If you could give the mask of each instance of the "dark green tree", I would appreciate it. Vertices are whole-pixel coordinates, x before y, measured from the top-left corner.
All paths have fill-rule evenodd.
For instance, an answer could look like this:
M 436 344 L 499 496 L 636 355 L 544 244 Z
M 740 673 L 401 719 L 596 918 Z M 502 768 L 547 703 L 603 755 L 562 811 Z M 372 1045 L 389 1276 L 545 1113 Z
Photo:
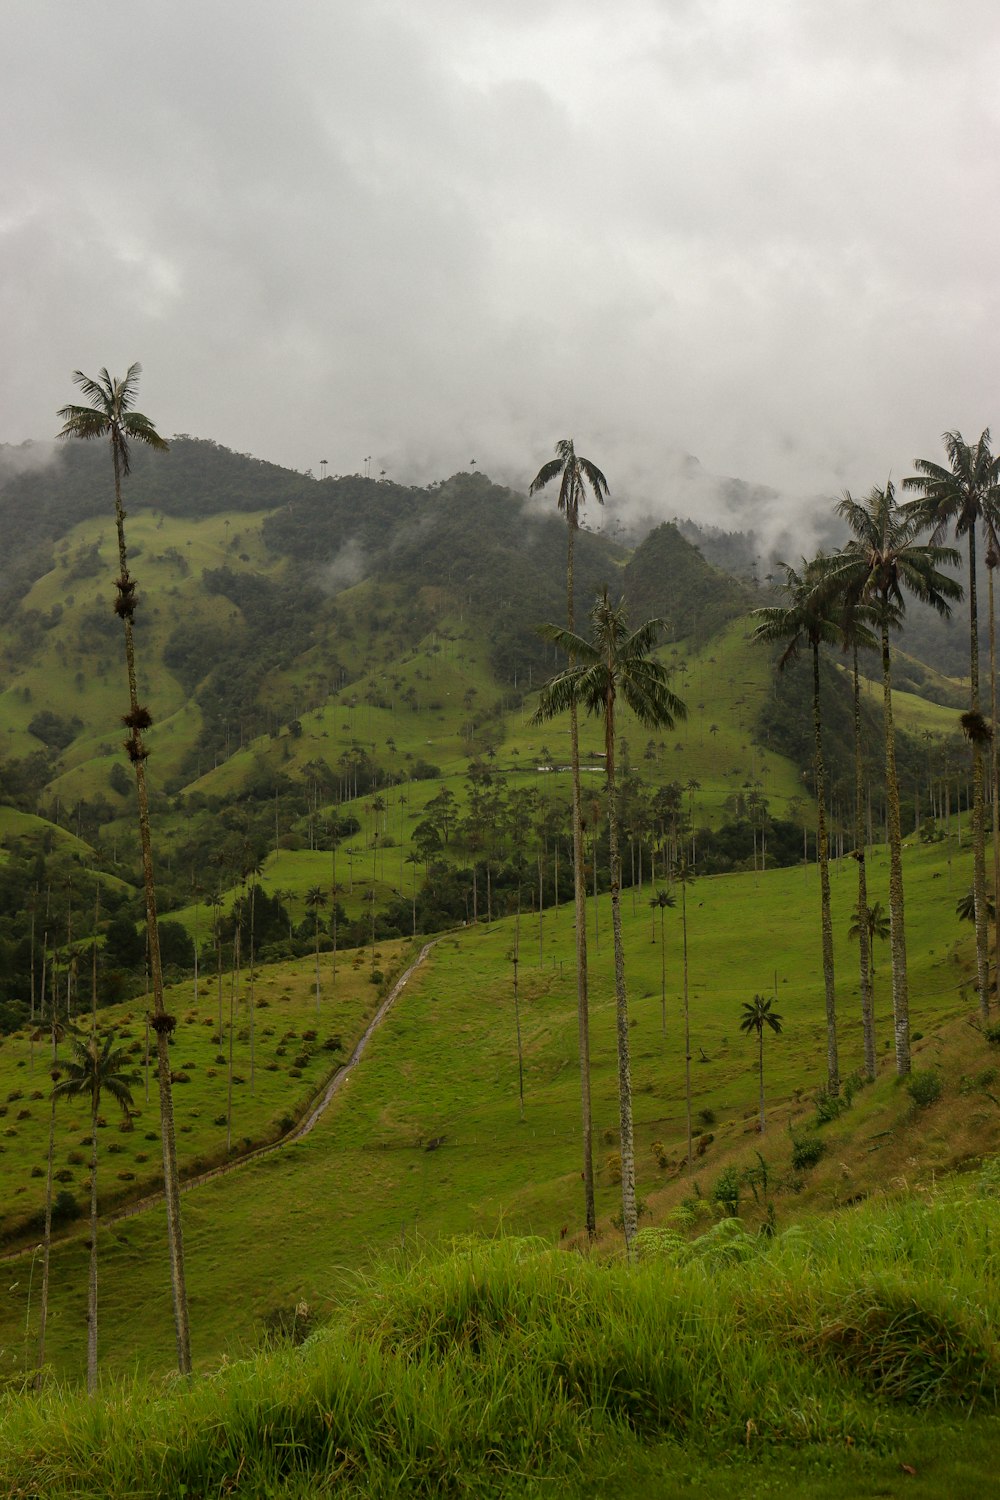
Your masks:
M 148 947 L 153 993 L 153 1026 L 156 1033 L 166 1209 L 179 1371 L 184 1375 L 191 1371 L 190 1332 L 184 1268 L 184 1257 L 169 1050 L 169 1039 L 177 1020 L 165 1010 L 146 777 L 143 732 L 153 723 L 149 710 L 138 700 L 133 627 L 136 604 L 136 583 L 129 573 L 124 525 L 122 481 L 129 476 L 132 444 L 138 443 L 160 451 L 168 448 L 148 417 L 133 408 L 142 367 L 134 362 L 121 380 L 102 369 L 96 381 L 77 370 L 72 377 L 88 401 L 89 406 L 68 405 L 57 412 L 64 424 L 58 436 L 109 442 L 113 463 L 115 512 L 119 562 L 115 611 L 123 621 L 130 708 L 123 720 L 129 732 L 125 746 L 135 774 L 147 921 Z
M 756 1033 L 758 1038 L 759 1060 L 759 1129 L 762 1136 L 765 1131 L 765 1102 L 763 1048 L 764 1030 L 768 1028 L 778 1035 L 782 1031 L 781 1016 L 772 1010 L 772 1001 L 756 993 L 751 1002 L 743 1002 L 743 1013 L 740 1023 L 740 1030 L 746 1034 Z
M 577 706 L 574 701 L 569 707 L 571 752 L 573 862 L 578 1013 L 578 1041 L 580 1061 L 583 1162 L 586 1229 L 591 1240 L 596 1232 L 593 1165 L 586 922 L 586 893 Z M 575 632 L 574 552 L 581 507 L 588 490 L 601 505 L 610 491 L 603 472 L 587 458 L 576 454 L 573 439 L 561 439 L 556 444 L 556 458 L 545 463 L 532 480 L 528 493 L 532 495 L 556 479 L 560 480 L 557 504 L 567 523 L 567 631 Z
M 890 630 L 900 628 L 907 593 L 930 606 L 943 616 L 950 615 L 950 602 L 962 598 L 962 587 L 940 569 L 958 562 L 955 550 L 918 542 L 920 518 L 898 504 L 891 481 L 883 489 L 873 488 L 864 501 L 856 501 L 848 492 L 838 506 L 838 513 L 847 523 L 852 536 L 837 558 L 834 575 L 838 589 L 848 605 L 863 604 L 870 607 L 872 622 L 879 635 L 882 662 L 886 797 L 890 865 L 889 878 L 890 937 L 896 1066 L 900 1075 L 910 1072 L 910 1027 L 906 949 L 901 824 L 892 699 Z
M 604 731 L 615 979 L 623 1217 L 627 1253 L 632 1256 L 637 1225 L 628 1010 L 621 917 L 621 872 L 616 754 L 616 707 L 621 699 L 646 728 L 673 727 L 676 718 L 686 717 L 686 706 L 670 691 L 666 669 L 651 655 L 662 624 L 654 619 L 629 632 L 624 604 L 613 605 L 605 588 L 591 611 L 593 635 L 590 640 L 551 625 L 543 632 L 569 655 L 572 665 L 543 688 L 533 722 L 544 722 L 574 704 L 603 719 Z
M 804 645 L 811 653 L 815 791 L 817 802 L 817 852 L 820 876 L 822 965 L 824 978 L 827 1038 L 827 1088 L 832 1095 L 838 1094 L 840 1085 L 837 1037 L 833 937 L 830 897 L 829 852 L 826 816 L 826 773 L 823 753 L 820 678 L 820 647 L 825 644 L 842 645 L 843 639 L 834 592 L 828 582 L 830 572 L 827 559 L 821 555 L 810 562 L 803 561 L 801 573 L 787 564 L 780 564 L 785 573 L 785 604 L 754 610 L 757 625 L 752 639 L 768 643 L 781 642 L 786 646 L 778 661 L 781 670 L 794 660 Z
M 970 632 L 970 710 L 962 716 L 962 726 L 971 744 L 973 783 L 972 836 L 978 997 L 983 1020 L 989 1019 L 989 951 L 985 865 L 985 797 L 983 756 L 991 737 L 991 728 L 981 712 L 977 570 L 977 533 L 981 524 L 995 516 L 1000 496 L 1000 458 L 992 454 L 989 429 L 985 429 L 974 446 L 968 445 L 958 431 L 945 432 L 943 439 L 948 459 L 948 468 L 923 458 L 913 461 L 918 473 L 903 480 L 904 489 L 920 490 L 922 497 L 913 507 L 922 525 L 931 529 L 931 542 L 940 543 L 953 525 L 956 537 L 966 537 L 968 549 L 968 589 Z
M 650 898 L 649 905 L 654 911 L 659 910 L 660 916 L 661 976 L 661 1033 L 666 1035 L 665 971 L 666 966 L 665 929 L 665 910 L 676 906 L 676 899 L 668 890 L 658 889 L 654 897 Z
M 123 1115 L 128 1119 L 133 1101 L 130 1086 L 139 1076 L 130 1068 L 126 1049 L 114 1046 L 114 1033 L 106 1035 L 102 1046 L 95 1028 L 85 1040 L 71 1038 L 72 1056 L 66 1066 L 65 1076 L 53 1085 L 54 1097 L 85 1097 L 89 1099 L 91 1120 L 91 1162 L 90 1243 L 88 1293 L 87 1390 L 92 1397 L 97 1387 L 98 1323 L 97 1233 L 98 1229 L 98 1128 L 102 1096 L 109 1096 L 119 1107 Z

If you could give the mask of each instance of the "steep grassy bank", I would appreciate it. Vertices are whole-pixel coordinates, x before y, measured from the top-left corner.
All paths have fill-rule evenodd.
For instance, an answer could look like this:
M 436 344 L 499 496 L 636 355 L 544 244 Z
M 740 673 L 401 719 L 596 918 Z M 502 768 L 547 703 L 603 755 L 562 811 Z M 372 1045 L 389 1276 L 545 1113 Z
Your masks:
M 301 1345 L 252 1354 L 187 1386 L 136 1381 L 108 1386 L 97 1404 L 56 1387 L 38 1397 L 9 1394 L 0 1406 L 0 1489 L 18 1497 L 195 1495 L 584 1494 L 714 1495 L 734 1485 L 742 1494 L 891 1495 L 945 1496 L 988 1492 L 998 1435 L 1000 1274 L 993 1247 L 1000 1224 L 1000 1177 L 988 1170 L 954 1188 L 893 1205 L 871 1205 L 769 1238 L 727 1219 L 693 1243 L 647 1234 L 637 1268 L 558 1253 L 527 1240 L 461 1241 L 448 1256 L 386 1266 L 356 1292 L 333 1326 L 317 1330 Z

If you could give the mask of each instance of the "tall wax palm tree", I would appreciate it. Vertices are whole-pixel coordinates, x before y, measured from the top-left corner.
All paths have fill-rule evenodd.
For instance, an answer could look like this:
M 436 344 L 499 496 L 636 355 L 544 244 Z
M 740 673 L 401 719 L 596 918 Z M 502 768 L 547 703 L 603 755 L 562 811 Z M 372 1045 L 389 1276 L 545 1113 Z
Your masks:
M 660 917 L 661 975 L 661 1033 L 666 1034 L 665 975 L 665 927 L 664 922 L 666 909 L 676 907 L 676 900 L 670 891 L 658 889 L 654 897 L 650 898 L 649 905 L 653 910 L 659 909 Z
M 686 717 L 686 707 L 669 689 L 666 669 L 651 656 L 662 622 L 652 619 L 630 633 L 623 604 L 613 605 L 605 588 L 591 611 L 593 637 L 589 640 L 557 627 L 547 627 L 544 634 L 567 652 L 573 664 L 543 689 L 533 722 L 542 722 L 576 704 L 603 719 L 609 831 L 611 898 L 616 1003 L 623 1222 L 627 1252 L 631 1257 L 637 1227 L 628 1012 L 621 919 L 621 870 L 616 765 L 616 705 L 621 698 L 645 727 L 672 727 L 676 718 Z
M 978 604 L 976 567 L 977 531 L 989 511 L 995 516 L 1000 494 L 1000 458 L 992 454 L 988 428 L 971 447 L 957 430 L 943 433 L 949 468 L 922 458 L 913 461 L 918 473 L 903 480 L 903 488 L 921 491 L 922 498 L 913 505 L 922 523 L 931 528 L 931 542 L 939 543 L 953 524 L 956 537 L 967 537 L 969 574 L 968 587 L 970 630 L 970 710 L 961 720 L 972 747 L 973 796 L 972 830 L 978 996 L 982 1018 L 989 1018 L 988 927 L 986 912 L 985 853 L 985 806 L 983 752 L 992 732 L 981 712 Z
M 574 701 L 570 706 L 573 854 L 578 1013 L 578 1042 L 580 1058 L 583 1165 L 586 1229 L 591 1240 L 597 1232 L 594 1191 L 589 1045 L 586 915 L 586 895 L 577 707 Z M 530 484 L 529 494 L 534 494 L 559 477 L 558 508 L 565 516 L 567 528 L 567 631 L 575 632 L 574 550 L 580 510 L 588 489 L 600 505 L 609 493 L 607 480 L 601 470 L 588 459 L 575 453 L 573 439 L 561 439 L 556 444 L 556 458 L 543 465 Z
M 962 598 L 961 585 L 940 570 L 942 565 L 956 563 L 959 555 L 952 549 L 918 542 L 919 518 L 898 504 L 891 481 L 883 489 L 873 488 L 864 501 L 855 500 L 848 492 L 837 508 L 853 535 L 838 556 L 834 577 L 848 605 L 858 601 L 871 607 L 873 622 L 879 633 L 882 663 L 887 817 L 890 864 L 889 879 L 890 941 L 896 1066 L 899 1075 L 910 1072 L 910 1037 L 900 813 L 892 700 L 890 629 L 899 628 L 907 593 L 932 607 L 943 616 L 950 615 L 950 602 Z
M 826 816 L 826 773 L 823 753 L 820 683 L 820 649 L 823 644 L 842 645 L 843 633 L 838 620 L 827 559 L 821 555 L 810 562 L 803 561 L 801 572 L 786 564 L 779 565 L 784 569 L 786 603 L 753 611 L 758 622 L 752 638 L 760 642 L 785 642 L 785 649 L 779 659 L 779 669 L 784 669 L 806 645 L 811 653 L 815 791 L 817 802 L 817 852 L 820 876 L 822 965 L 824 978 L 827 1036 L 827 1088 L 835 1096 L 840 1087 L 837 1037 L 833 939 L 830 897 L 829 852 Z
M 97 1244 L 98 1198 L 97 1184 L 99 1115 L 102 1096 L 110 1096 L 127 1118 L 133 1102 L 130 1086 L 138 1076 L 130 1067 L 128 1055 L 124 1048 L 115 1047 L 113 1033 L 107 1034 L 102 1047 L 95 1027 L 86 1040 L 72 1039 L 73 1056 L 67 1065 L 66 1075 L 54 1085 L 53 1096 L 89 1096 L 91 1116 L 91 1167 L 90 1246 L 88 1292 L 88 1327 L 87 1390 L 92 1397 L 97 1391 Z
M 870 904 L 856 907 L 848 933 L 849 939 L 857 939 L 862 931 L 867 937 L 871 959 L 871 973 L 875 973 L 874 949 L 875 940 L 886 941 L 890 935 L 890 925 L 888 915 L 881 900 Z
M 313 915 L 315 942 L 315 987 L 317 1014 L 320 1010 L 321 990 L 319 955 L 320 920 L 320 910 L 326 903 L 326 894 L 320 886 L 313 886 L 308 890 L 305 898 L 306 906 L 312 911 Z
M 755 1031 L 758 1038 L 759 1060 L 759 1130 L 762 1136 L 765 1132 L 765 1100 L 763 1054 L 764 1030 L 768 1028 L 778 1035 L 782 1032 L 781 1016 L 772 1010 L 772 1000 L 755 993 L 751 1002 L 743 1002 L 743 1015 L 740 1022 L 740 1030 L 748 1035 Z
M 857 864 L 858 884 L 858 910 L 868 909 L 865 819 L 865 798 L 866 784 L 862 727 L 859 653 L 861 649 L 877 649 L 878 642 L 870 628 L 873 618 L 871 610 L 858 599 L 847 598 L 839 592 L 839 621 L 843 634 L 843 649 L 851 652 L 852 666 L 855 793 L 854 858 Z M 876 1075 L 876 1044 L 874 1022 L 871 946 L 867 928 L 863 923 L 856 934 L 859 950 L 860 987 L 866 1077 L 872 1082 Z M 830 563 L 831 570 L 839 566 L 834 558 Z
M 103 368 L 95 381 L 77 370 L 72 377 L 88 401 L 88 406 L 67 405 L 56 414 L 64 421 L 59 437 L 109 441 L 114 471 L 114 497 L 119 566 L 115 610 L 123 622 L 130 711 L 123 718 L 129 732 L 125 744 L 135 775 L 154 1009 L 153 1024 L 156 1033 L 165 1196 L 178 1363 L 182 1375 L 192 1370 L 171 1078 L 169 1040 L 177 1020 L 165 1009 L 145 768 L 147 754 L 142 733 L 153 723 L 148 708 L 139 703 L 134 644 L 134 616 L 137 603 L 136 583 L 129 573 L 125 536 L 122 482 L 130 473 L 132 445 L 137 443 L 161 451 L 168 447 L 147 416 L 133 409 L 142 366 L 133 362 L 123 378 L 113 377 Z
M 50 1069 L 53 1090 L 50 1096 L 50 1110 L 43 1237 L 43 1264 L 37 1362 L 35 1384 L 40 1389 L 44 1369 L 51 1249 L 53 1172 L 56 1105 L 58 1097 L 55 1090 L 62 1076 L 62 1070 L 54 1063 L 58 1045 L 64 1034 L 63 1028 L 57 1020 L 53 1009 L 51 1020 L 51 1029 L 53 1052 L 53 1063 Z
M 688 938 L 686 895 L 687 886 L 693 882 L 694 877 L 685 854 L 681 852 L 673 868 L 673 880 L 680 886 L 681 894 L 682 967 L 683 984 L 682 998 L 685 1050 L 685 1090 L 687 1163 L 689 1170 L 693 1164 L 692 1099 L 691 1078 L 691 1059 L 689 988 Z

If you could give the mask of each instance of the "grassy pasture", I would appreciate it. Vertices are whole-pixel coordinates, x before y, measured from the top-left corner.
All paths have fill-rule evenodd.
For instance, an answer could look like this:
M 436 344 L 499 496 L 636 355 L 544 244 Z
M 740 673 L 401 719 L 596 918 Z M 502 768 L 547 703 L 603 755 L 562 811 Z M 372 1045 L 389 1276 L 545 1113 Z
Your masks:
M 571 910 L 565 907 L 543 916 L 540 957 L 537 918 L 521 918 L 519 979 L 525 1070 L 525 1119 L 519 1119 L 512 981 L 513 920 L 445 935 L 403 993 L 351 1081 L 309 1138 L 276 1156 L 186 1196 L 185 1226 L 198 1358 L 211 1362 L 275 1303 L 334 1308 L 360 1266 L 395 1242 L 506 1227 L 555 1241 L 578 1234 L 581 1207 Z M 799 869 L 703 879 L 688 888 L 694 1103 L 698 1134 L 713 1136 L 690 1175 L 684 1169 L 683 1047 L 680 1026 L 679 912 L 667 912 L 667 1033 L 660 1034 L 660 931 L 644 897 L 625 895 L 624 915 L 633 1026 L 632 1053 L 639 1190 L 655 1222 L 692 1194 L 694 1178 L 706 1199 L 724 1164 L 752 1164 L 759 1148 L 787 1188 L 778 1199 L 778 1222 L 950 1166 L 956 1158 L 995 1149 L 999 1112 L 985 1085 L 966 1098 L 957 1076 L 986 1070 L 989 1051 L 964 1021 L 974 1003 L 968 939 L 954 919 L 954 899 L 968 882 L 967 852 L 941 845 L 906 851 L 911 992 L 917 1068 L 943 1068 L 943 1099 L 914 1124 L 912 1105 L 892 1074 L 886 954 L 879 954 L 876 997 L 883 1075 L 828 1132 L 828 1160 L 789 1193 L 790 1128 L 806 1130 L 825 1068 L 816 871 Z M 162 1215 L 156 1210 L 110 1228 L 102 1243 L 104 1349 L 111 1368 L 163 1367 L 172 1349 L 167 1294 L 148 1266 L 164 1263 Z M 610 1246 L 617 1242 L 609 1221 L 620 1207 L 611 1159 L 618 1142 L 609 910 L 604 897 L 598 904 L 599 945 L 591 923 L 593 1077 L 599 1210 Z M 75 1370 L 81 1363 L 84 1238 L 78 1233 L 55 1256 L 52 1355 L 57 1370 Z M 834 870 L 833 891 L 843 1074 L 861 1065 L 855 957 L 845 935 L 855 895 L 847 862 Z M 776 975 L 784 1032 L 765 1043 L 768 1132 L 762 1143 L 754 1130 L 757 1088 L 755 1046 L 737 1031 L 741 1004 L 755 992 L 772 993 Z M 15 1350 L 27 1311 L 25 1279 L 0 1308 L 0 1333 Z M 877 850 L 870 873 L 872 899 L 885 899 L 886 857 Z M 310 961 L 300 964 L 302 1026 L 309 1015 Z M 219 1300 L 218 1289 L 238 1264 L 240 1298 Z M 144 1315 L 137 1323 L 133 1311 L 141 1280 Z M 9 1043 L 0 1052 L 0 1071 L 15 1057 Z M 970 1053 L 956 1062 L 955 1036 Z
M 231 996 L 231 975 L 224 976 L 221 999 L 214 975 L 202 974 L 197 1004 L 191 982 L 167 990 L 165 1003 L 178 1015 L 178 1026 L 171 1040 L 179 1162 L 183 1174 L 225 1160 L 230 998 L 234 998 L 234 1072 L 232 1142 L 237 1151 L 276 1138 L 300 1115 L 327 1076 L 345 1059 L 379 1000 L 367 963 L 354 967 L 349 956 L 339 962 L 335 980 L 330 959 L 324 958 L 319 1009 L 316 1005 L 314 964 L 305 960 L 260 970 L 254 986 L 254 1068 L 251 1080 L 249 985 L 245 970 L 236 996 Z M 0 1232 L 8 1238 L 43 1208 L 48 1134 L 51 1044 L 24 1031 L 4 1038 L 0 1047 Z M 118 1113 L 106 1110 L 99 1173 L 104 1205 L 142 1194 L 161 1183 L 162 1165 L 158 1118 L 155 1040 L 147 1035 L 142 1001 L 102 1008 L 100 1027 L 113 1027 L 138 1076 L 132 1090 L 135 1106 L 133 1129 L 122 1130 Z M 73 1192 L 83 1209 L 89 1195 L 89 1113 L 83 1102 L 63 1101 L 57 1110 L 54 1158 L 56 1186 Z M 392 970 L 401 958 L 402 944 L 380 947 L 382 967 Z M 89 1023 L 86 1013 L 79 1020 L 84 1030 Z

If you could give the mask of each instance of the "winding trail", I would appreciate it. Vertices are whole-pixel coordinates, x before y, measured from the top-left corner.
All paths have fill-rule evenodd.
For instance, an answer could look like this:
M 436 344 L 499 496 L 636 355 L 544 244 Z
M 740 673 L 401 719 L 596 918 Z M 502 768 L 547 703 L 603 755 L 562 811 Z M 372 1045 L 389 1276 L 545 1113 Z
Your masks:
M 250 1150 L 234 1159 L 181 1180 L 180 1191 L 186 1193 L 207 1182 L 246 1167 L 254 1162 L 283 1150 L 301 1140 L 311 1133 L 361 1059 L 372 1036 L 384 1019 L 411 977 L 424 962 L 440 938 L 435 938 L 424 945 L 412 963 L 404 970 L 378 1008 L 354 1047 L 347 1061 L 340 1065 L 299 1121 L 278 1140 Z M 99 1223 L 104 1226 L 142 1213 L 162 1203 L 164 1195 L 161 1190 L 133 1201 L 101 1216 Z M 35 1245 L 29 1245 L 0 1255 L 0 1263 L 14 1261 L 35 1253 Z M 52 1245 L 68 1236 L 53 1236 Z

